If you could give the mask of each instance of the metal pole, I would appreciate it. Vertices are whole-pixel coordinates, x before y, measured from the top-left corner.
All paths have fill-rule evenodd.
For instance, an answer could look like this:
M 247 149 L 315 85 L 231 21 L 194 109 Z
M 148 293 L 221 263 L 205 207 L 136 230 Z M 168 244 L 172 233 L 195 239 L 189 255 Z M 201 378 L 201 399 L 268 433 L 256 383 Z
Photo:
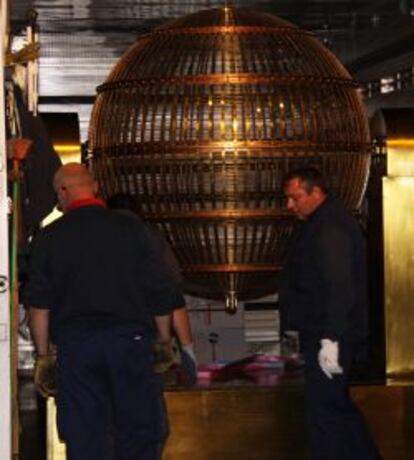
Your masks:
M 8 212 L 7 179 L 6 141 L 5 122 L 5 101 L 4 84 L 5 52 L 7 40 L 8 24 L 8 0 L 1 0 L 0 21 L 0 387 L 3 395 L 0 407 L 0 458 L 6 460 L 11 459 L 11 419 L 10 356 L 10 344 L 9 337 L 10 325 L 9 302 L 9 256 L 8 233 Z

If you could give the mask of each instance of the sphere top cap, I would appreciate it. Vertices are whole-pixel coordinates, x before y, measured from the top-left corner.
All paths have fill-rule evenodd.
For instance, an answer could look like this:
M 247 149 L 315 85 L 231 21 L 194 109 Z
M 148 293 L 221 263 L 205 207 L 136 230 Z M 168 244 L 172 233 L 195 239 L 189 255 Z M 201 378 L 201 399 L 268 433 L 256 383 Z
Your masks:
M 156 28 L 155 31 L 173 31 L 177 29 L 188 28 L 213 27 L 261 27 L 277 29 L 292 29 L 297 31 L 301 30 L 295 25 L 274 15 L 256 11 L 248 8 L 236 8 L 228 6 L 222 6 L 224 7 L 198 11 L 198 12 L 187 15 L 181 18 L 170 21 L 163 25 Z

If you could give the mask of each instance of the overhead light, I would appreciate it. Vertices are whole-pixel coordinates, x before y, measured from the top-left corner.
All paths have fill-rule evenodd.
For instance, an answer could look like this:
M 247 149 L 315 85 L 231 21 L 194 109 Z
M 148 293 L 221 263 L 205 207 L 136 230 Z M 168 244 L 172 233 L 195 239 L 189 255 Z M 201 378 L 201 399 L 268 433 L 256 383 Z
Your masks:
M 381 19 L 379 14 L 375 13 L 371 16 L 371 23 L 373 27 L 378 27 L 380 25 Z
M 383 94 L 389 93 L 394 91 L 395 89 L 395 82 L 394 77 L 388 77 L 384 78 L 381 78 L 380 83 L 380 92 Z

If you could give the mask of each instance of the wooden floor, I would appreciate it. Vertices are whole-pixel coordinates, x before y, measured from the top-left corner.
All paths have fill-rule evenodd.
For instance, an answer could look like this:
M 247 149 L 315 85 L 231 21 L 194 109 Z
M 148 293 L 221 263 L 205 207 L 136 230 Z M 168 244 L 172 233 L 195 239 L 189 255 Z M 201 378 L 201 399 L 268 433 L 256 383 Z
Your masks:
M 166 395 L 171 425 L 171 433 L 163 460 L 305 460 L 307 456 L 306 440 L 304 422 L 304 408 L 303 393 L 300 386 L 256 390 L 242 389 L 168 391 Z M 385 460 L 414 460 L 414 387 L 400 386 L 368 385 L 351 387 L 353 398 L 367 419 L 369 426 Z M 22 414 L 22 440 L 20 460 L 45 460 L 43 436 L 45 431 L 44 420 L 41 415 L 31 407 Z M 56 433 L 49 433 L 49 459 L 64 460 L 64 450 L 56 437 Z M 48 426 L 54 428 L 54 420 Z
M 248 391 L 240 389 L 203 391 L 166 392 L 171 424 L 171 434 L 163 460 L 306 460 L 307 454 L 304 420 L 304 401 L 302 390 L 298 387 Z M 385 460 L 414 460 L 414 388 L 397 386 L 353 386 L 352 394 L 355 401 L 365 416 L 377 444 Z

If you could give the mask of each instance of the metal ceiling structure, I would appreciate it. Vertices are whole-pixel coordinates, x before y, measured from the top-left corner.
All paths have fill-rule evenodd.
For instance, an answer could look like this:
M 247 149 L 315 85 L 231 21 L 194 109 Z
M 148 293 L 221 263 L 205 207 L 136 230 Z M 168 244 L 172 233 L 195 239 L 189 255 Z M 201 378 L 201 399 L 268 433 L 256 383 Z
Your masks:
M 96 93 L 96 86 L 102 83 L 121 55 L 137 38 L 169 20 L 204 9 L 230 4 L 236 7 L 245 7 L 274 14 L 295 24 L 304 29 L 314 31 L 351 71 L 354 76 L 362 82 L 381 77 L 390 70 L 389 60 L 397 60 L 395 69 L 414 61 L 411 49 L 414 17 L 414 0 L 408 0 L 246 0 L 237 0 L 230 2 L 223 0 L 114 0 L 12 0 L 11 21 L 14 32 L 18 34 L 25 26 L 32 11 L 36 11 L 41 43 L 40 76 L 40 110 L 48 112 L 76 111 L 80 115 L 82 136 L 84 140 L 91 107 Z

